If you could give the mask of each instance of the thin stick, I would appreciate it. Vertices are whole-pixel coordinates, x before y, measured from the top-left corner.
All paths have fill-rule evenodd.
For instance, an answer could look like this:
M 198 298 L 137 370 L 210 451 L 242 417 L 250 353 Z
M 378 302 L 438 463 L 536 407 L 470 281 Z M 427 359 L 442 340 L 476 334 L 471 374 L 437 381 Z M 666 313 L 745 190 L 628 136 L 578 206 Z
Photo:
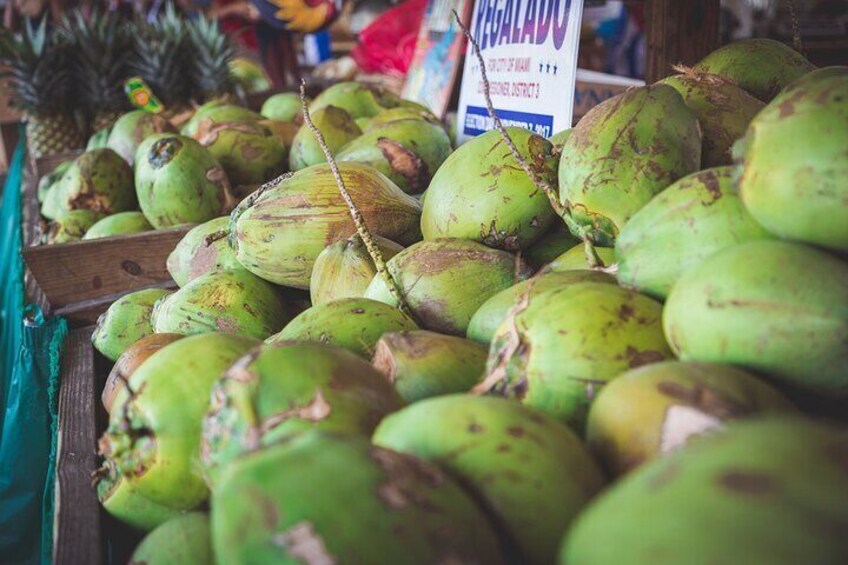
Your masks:
M 224 239 L 228 237 L 230 232 L 227 228 L 223 230 L 219 230 L 208 235 L 203 239 L 203 243 L 204 247 L 208 247 L 219 240 Z
M 514 157 L 537 188 L 543 191 L 547 197 L 554 211 L 561 217 L 567 216 L 572 217 L 572 212 L 570 206 L 560 202 L 558 192 L 544 179 L 539 177 L 526 160 L 520 153 L 502 123 L 494 108 L 490 93 L 490 87 L 483 58 L 479 46 L 467 26 L 463 23 L 456 10 L 452 10 L 456 21 L 471 46 L 480 67 L 482 81 L 484 86 L 483 91 L 488 113 Z M 592 242 L 585 230 L 581 230 L 579 236 L 584 243 L 589 266 L 593 268 L 604 267 L 604 263 L 595 250 Z M 577 221 L 571 223 L 578 226 Z
M 795 0 L 788 0 L 787 4 L 789 8 L 790 14 L 793 37 L 793 45 L 795 50 L 803 55 L 802 40 L 800 30 L 800 25 Z
M 414 317 L 402 290 L 388 269 L 381 251 L 375 243 L 371 234 L 361 214 L 355 205 L 347 189 L 336 162 L 328 146 L 322 133 L 315 125 L 310 116 L 305 92 L 306 82 L 301 80 L 300 94 L 304 123 L 314 134 L 326 158 L 342 196 L 349 210 L 359 236 L 365 245 L 367 251 L 373 262 L 378 273 L 384 280 L 390 292 L 398 304 L 399 309 L 410 317 Z

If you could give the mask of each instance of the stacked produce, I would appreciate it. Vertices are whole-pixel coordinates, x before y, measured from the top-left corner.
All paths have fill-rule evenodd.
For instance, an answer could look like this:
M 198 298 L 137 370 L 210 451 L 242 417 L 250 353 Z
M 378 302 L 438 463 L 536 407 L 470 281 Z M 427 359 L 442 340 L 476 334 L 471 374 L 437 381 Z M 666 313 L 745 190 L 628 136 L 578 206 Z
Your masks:
M 844 524 L 848 523 L 848 431 L 837 422 L 817 420 L 848 396 L 848 68 L 815 69 L 779 43 L 733 43 L 661 83 L 631 90 L 591 110 L 571 132 L 551 141 L 508 127 L 515 155 L 500 132 L 485 133 L 450 153 L 440 125 L 425 110 L 354 83 L 339 84 L 319 96 L 298 116 L 293 96 L 276 97 L 263 108 L 264 117 L 290 123 L 291 172 L 242 195 L 228 217 L 223 204 L 197 223 L 166 263 L 180 290 L 136 292 L 113 304 L 95 332 L 95 344 L 125 377 L 106 383 L 110 424 L 102 439 L 97 491 L 107 511 L 148 535 L 133 559 L 146 562 L 468 563 L 848 563 Z M 229 129 L 233 140 L 262 120 L 243 108 L 214 104 L 202 108 L 179 135 L 151 132 L 135 157 L 136 186 L 177 186 L 187 166 L 168 172 L 182 149 L 210 185 L 219 176 L 209 149 L 191 139 L 226 123 L 253 124 Z M 113 188 L 102 190 L 87 200 L 114 202 Z M 768 63 L 742 64 L 751 55 Z

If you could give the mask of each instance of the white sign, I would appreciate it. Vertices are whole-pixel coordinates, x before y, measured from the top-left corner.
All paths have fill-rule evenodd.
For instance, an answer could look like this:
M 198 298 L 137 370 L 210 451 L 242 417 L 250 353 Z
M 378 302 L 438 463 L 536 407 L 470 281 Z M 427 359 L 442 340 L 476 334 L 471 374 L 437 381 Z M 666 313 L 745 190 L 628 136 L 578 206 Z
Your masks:
M 524 127 L 546 138 L 572 125 L 576 73 L 583 0 L 475 0 L 470 31 L 480 47 L 490 85 L 490 93 L 495 110 L 504 125 Z M 469 42 L 467 47 L 460 96 L 457 127 L 458 139 L 464 141 L 495 127 L 486 109 L 482 77 L 477 59 Z

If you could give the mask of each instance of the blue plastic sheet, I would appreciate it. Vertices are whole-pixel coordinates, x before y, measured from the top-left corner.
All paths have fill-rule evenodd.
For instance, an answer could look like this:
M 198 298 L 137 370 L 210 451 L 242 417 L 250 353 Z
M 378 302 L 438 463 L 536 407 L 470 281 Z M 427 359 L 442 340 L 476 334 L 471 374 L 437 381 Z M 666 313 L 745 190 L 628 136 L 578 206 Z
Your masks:
M 23 265 L 21 255 L 21 187 L 24 157 L 23 141 L 15 152 L 4 188 L 0 210 L 0 300 L 0 366 L 3 372 L 0 382 L 0 559 L 4 563 L 24 564 L 49 563 L 52 557 L 53 477 L 55 466 L 57 415 L 57 403 L 62 345 L 67 332 L 67 323 L 61 318 L 45 319 L 37 308 L 24 307 Z

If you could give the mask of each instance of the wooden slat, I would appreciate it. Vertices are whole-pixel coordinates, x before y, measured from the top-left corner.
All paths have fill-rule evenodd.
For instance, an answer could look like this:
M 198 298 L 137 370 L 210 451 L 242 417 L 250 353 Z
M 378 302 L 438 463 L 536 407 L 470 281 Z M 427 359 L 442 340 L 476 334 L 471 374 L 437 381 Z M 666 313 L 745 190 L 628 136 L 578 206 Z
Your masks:
M 37 198 L 37 187 L 39 177 L 35 171 L 33 164 L 24 169 L 21 188 L 22 194 L 22 225 L 23 243 L 25 247 L 37 244 L 42 231 L 40 225 L 41 218 L 40 213 L 40 205 Z
M 91 480 L 91 474 L 97 467 L 96 448 L 96 403 L 97 393 L 96 388 L 93 349 L 90 342 L 92 327 L 71 330 L 68 336 L 62 362 L 62 371 L 59 401 L 58 455 L 55 486 L 54 565 L 97 565 L 102 562 L 101 541 L 101 524 L 99 504 Z
M 131 292 L 143 289 L 136 289 L 102 296 L 94 299 L 85 300 L 68 304 L 52 310 L 51 314 L 65 317 L 71 327 L 80 327 L 96 324 L 98 317 L 109 308 L 111 304 L 125 295 Z M 151 288 L 176 289 L 177 285 L 172 279 L 143 288 L 146 289 Z
M 108 295 L 135 290 L 171 280 L 165 265 L 167 257 L 191 226 L 166 229 L 107 238 L 28 248 L 23 251 L 25 261 L 53 309 L 81 301 L 95 299 Z
M 65 161 L 73 161 L 84 152 L 80 149 L 44 156 L 33 160 L 33 167 L 37 180 L 50 173 L 60 164 Z
M 697 63 L 701 58 L 719 46 L 719 30 L 720 0 L 646 0 L 647 53 L 646 70 L 646 80 L 650 83 L 661 79 L 673 73 L 672 66 L 679 63 L 690 65 Z

